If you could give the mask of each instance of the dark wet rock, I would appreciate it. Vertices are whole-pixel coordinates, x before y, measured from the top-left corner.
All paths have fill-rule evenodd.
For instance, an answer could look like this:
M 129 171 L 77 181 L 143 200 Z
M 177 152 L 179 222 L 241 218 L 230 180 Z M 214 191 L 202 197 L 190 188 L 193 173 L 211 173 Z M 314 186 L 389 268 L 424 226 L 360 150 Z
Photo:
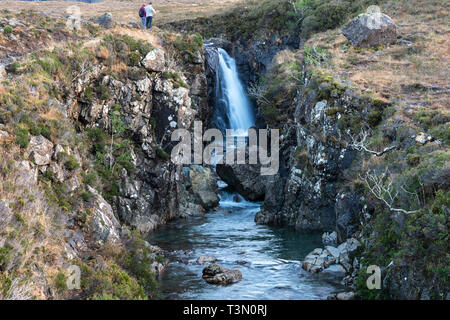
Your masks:
M 339 244 L 340 243 L 353 236 L 354 233 L 358 230 L 360 223 L 360 216 L 362 208 L 360 197 L 358 194 L 352 193 L 342 193 L 337 195 L 335 207 L 336 219 L 337 240 Z
M 223 267 L 217 264 L 210 264 L 203 269 L 203 278 L 207 282 L 212 284 L 216 284 L 223 285 L 230 284 L 238 282 L 242 279 L 242 273 L 238 270 L 230 270 Z
M 397 39 L 397 27 L 390 17 L 382 13 L 367 13 L 359 16 L 345 26 L 342 31 L 352 46 L 366 47 L 364 48 L 380 45 L 394 44 Z
M 266 192 L 266 182 L 269 177 L 261 175 L 261 165 L 253 165 L 247 164 L 243 165 L 235 164 L 231 165 L 225 164 L 218 164 L 216 168 L 218 174 L 222 180 L 226 182 L 229 186 L 233 188 L 245 198 L 248 200 L 253 201 L 263 200 Z
M 337 235 L 336 231 L 335 231 L 328 233 L 329 232 L 325 232 L 322 236 L 322 241 L 323 245 L 328 246 L 326 245 L 335 246 L 337 245 Z

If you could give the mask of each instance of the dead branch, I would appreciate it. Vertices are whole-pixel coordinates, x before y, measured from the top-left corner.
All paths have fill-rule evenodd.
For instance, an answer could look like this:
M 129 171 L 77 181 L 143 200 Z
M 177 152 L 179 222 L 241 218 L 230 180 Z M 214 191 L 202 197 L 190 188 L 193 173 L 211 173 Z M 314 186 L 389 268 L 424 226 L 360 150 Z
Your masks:
M 248 94 L 257 100 L 258 103 L 261 104 L 267 105 L 271 103 L 270 102 L 265 96 L 267 92 L 267 88 L 264 85 L 252 84 L 248 87 Z
M 376 175 L 374 171 L 370 171 L 366 173 L 364 177 L 359 174 L 360 179 L 364 180 L 371 193 L 379 200 L 383 202 L 389 209 L 391 211 L 395 212 L 399 212 L 409 214 L 417 212 L 417 210 L 410 211 L 400 208 L 394 208 L 395 201 L 398 197 L 399 193 L 394 186 L 390 173 L 387 168 L 384 173 L 380 175 Z
M 369 149 L 366 145 L 366 141 L 369 136 L 370 135 L 368 131 L 364 130 L 360 132 L 358 136 L 350 135 L 351 143 L 347 144 L 347 146 L 357 150 L 360 151 L 364 151 L 368 153 L 373 154 L 377 156 L 381 156 L 388 152 L 397 148 L 397 145 L 392 145 L 383 149 L 382 151 L 376 151 Z

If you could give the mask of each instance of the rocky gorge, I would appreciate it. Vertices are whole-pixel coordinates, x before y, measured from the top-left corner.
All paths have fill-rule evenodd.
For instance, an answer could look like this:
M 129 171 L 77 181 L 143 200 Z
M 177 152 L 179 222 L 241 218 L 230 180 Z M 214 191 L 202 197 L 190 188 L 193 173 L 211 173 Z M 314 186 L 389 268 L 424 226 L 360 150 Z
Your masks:
M 448 299 L 448 177 L 448 115 L 445 108 L 431 103 L 417 84 L 396 83 L 409 95 L 386 93 L 355 82 L 333 59 L 345 55 L 347 69 L 356 70 L 390 50 L 406 50 L 420 38 L 400 33 L 393 19 L 382 15 L 376 28 L 367 26 L 378 12 L 359 15 L 368 5 L 368 1 L 329 3 L 322 1 L 266 1 L 247 7 L 238 7 L 222 15 L 170 23 L 157 31 L 159 41 L 150 41 L 133 28 L 123 29 L 86 22 L 76 37 L 45 17 L 30 14 L 21 26 L 14 26 L 14 38 L 5 34 L 12 17 L 2 17 L 2 46 L 20 46 L 37 25 L 52 24 L 54 32 L 41 33 L 42 48 L 30 48 L 31 56 L 7 56 L 2 76 L 0 114 L 0 299 L 153 299 L 162 293 L 167 298 L 222 298 L 231 294 L 238 298 L 317 299 Z M 280 169 L 276 175 L 261 176 L 259 165 L 176 165 L 169 160 L 174 144 L 169 137 L 175 129 L 191 129 L 197 120 L 206 128 L 232 129 L 231 120 L 218 124 L 218 119 L 228 117 L 218 106 L 220 58 L 230 57 L 222 63 L 238 74 L 254 117 L 248 127 L 280 130 Z M 382 288 L 371 291 L 367 285 L 369 265 L 380 268 Z M 83 281 L 77 290 L 68 290 L 67 283 L 71 266 L 80 268 Z M 379 1 L 382 10 L 401 11 L 389 1 Z M 67 41 L 45 51 L 49 38 Z M 428 92 L 445 95 L 445 88 Z

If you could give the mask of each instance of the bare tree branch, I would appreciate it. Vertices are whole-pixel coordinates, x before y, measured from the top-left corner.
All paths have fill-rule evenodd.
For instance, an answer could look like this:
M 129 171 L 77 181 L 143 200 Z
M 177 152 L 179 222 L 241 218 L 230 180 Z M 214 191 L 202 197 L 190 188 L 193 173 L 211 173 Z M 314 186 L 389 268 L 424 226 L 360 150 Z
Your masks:
M 248 87 L 248 94 L 257 100 L 258 103 L 266 105 L 270 104 L 270 102 L 265 96 L 266 92 L 267 94 L 267 89 L 264 85 L 252 84 Z
M 395 212 L 399 212 L 409 214 L 417 212 L 417 210 L 410 211 L 400 208 L 395 208 L 394 203 L 398 197 L 399 193 L 394 187 L 392 178 L 388 169 L 386 169 L 384 173 L 380 175 L 376 175 L 375 172 L 371 171 L 367 172 L 364 177 L 359 176 L 365 183 L 370 191 L 376 198 L 384 203 L 391 211 Z
M 377 156 L 381 156 L 388 152 L 397 148 L 397 145 L 392 145 L 383 149 L 384 150 L 377 152 L 379 151 L 370 150 L 366 145 L 366 141 L 369 136 L 370 135 L 368 131 L 364 130 L 360 132 L 358 136 L 352 135 L 350 135 L 351 143 L 347 144 L 347 146 L 357 150 L 360 151 L 364 151 L 368 153 L 373 154 Z

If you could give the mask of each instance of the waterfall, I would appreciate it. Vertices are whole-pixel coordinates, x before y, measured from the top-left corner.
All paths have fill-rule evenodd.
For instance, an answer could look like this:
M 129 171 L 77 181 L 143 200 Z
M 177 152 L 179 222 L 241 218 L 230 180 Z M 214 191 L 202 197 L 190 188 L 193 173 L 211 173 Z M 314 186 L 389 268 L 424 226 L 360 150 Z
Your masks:
M 219 129 L 229 129 L 240 130 L 242 135 L 246 135 L 249 128 L 255 125 L 255 121 L 251 103 L 247 96 L 243 84 L 239 78 L 235 60 L 223 49 L 219 48 L 218 51 L 218 70 L 216 76 L 216 108 L 221 112 L 217 112 L 216 123 Z

